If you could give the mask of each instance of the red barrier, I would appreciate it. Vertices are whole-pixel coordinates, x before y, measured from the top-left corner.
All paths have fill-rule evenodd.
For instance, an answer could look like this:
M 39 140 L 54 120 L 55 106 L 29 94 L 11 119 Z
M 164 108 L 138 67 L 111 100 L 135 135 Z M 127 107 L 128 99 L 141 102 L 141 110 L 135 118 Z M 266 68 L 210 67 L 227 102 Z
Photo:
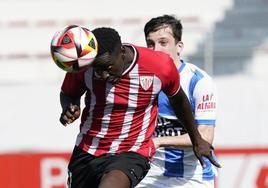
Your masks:
M 66 188 L 67 172 L 66 173 L 68 162 L 70 157 L 70 153 L 15 153 L 13 154 L 4 154 L 0 155 L 0 187 L 7 188 Z
M 67 183 L 67 168 L 70 157 L 70 153 L 9 153 L 5 154 L 0 154 L 0 187 L 7 188 L 67 188 L 66 181 Z M 217 188 L 242 188 L 246 187 L 257 188 L 268 188 L 268 148 L 222 148 L 215 151 L 215 152 L 219 160 L 223 167 L 219 171 L 219 175 L 217 183 Z

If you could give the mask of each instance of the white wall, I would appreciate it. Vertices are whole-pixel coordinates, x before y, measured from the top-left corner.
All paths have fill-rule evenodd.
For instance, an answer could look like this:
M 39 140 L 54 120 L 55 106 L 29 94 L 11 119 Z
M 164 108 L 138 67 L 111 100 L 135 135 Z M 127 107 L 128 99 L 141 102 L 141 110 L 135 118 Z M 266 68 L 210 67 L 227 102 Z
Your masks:
M 267 137 L 268 129 L 267 125 L 268 119 L 268 113 L 267 109 L 268 103 L 267 98 L 268 86 L 267 82 L 268 76 L 257 76 L 253 74 L 247 75 L 238 75 L 223 77 L 216 77 L 215 79 L 219 93 L 219 101 L 218 108 L 219 108 L 216 132 L 215 133 L 215 145 L 223 147 L 268 147 L 268 135 Z

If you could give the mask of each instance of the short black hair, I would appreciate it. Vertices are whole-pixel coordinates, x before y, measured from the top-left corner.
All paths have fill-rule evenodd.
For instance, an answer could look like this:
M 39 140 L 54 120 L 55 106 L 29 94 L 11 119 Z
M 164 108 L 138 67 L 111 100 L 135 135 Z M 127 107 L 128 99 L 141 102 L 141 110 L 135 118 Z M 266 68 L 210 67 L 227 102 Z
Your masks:
M 172 30 L 174 37 L 176 41 L 176 42 L 181 41 L 182 37 L 182 30 L 183 28 L 180 20 L 179 20 L 173 15 L 165 15 L 161 16 L 153 18 L 146 23 L 144 29 L 145 38 L 147 38 L 147 37 L 150 32 L 154 32 L 158 30 L 164 26 L 169 26 Z
M 108 27 L 101 27 L 93 30 L 92 31 L 92 32 L 96 38 L 98 43 L 98 52 L 97 57 L 105 53 L 105 52 L 109 52 L 111 54 L 120 47 L 121 47 L 122 43 L 121 42 L 121 38 L 119 34 L 115 29 Z

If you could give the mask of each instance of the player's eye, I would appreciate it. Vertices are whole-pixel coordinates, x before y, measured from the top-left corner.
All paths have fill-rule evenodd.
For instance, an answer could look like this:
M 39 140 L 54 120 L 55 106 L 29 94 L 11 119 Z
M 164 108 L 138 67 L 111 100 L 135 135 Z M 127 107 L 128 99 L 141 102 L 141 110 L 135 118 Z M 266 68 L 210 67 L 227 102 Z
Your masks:
M 111 72 L 112 70 L 112 65 L 111 65 L 107 67 L 107 72 Z
M 161 46 L 167 46 L 168 42 L 166 41 L 163 41 L 159 42 Z
M 154 47 L 155 46 L 151 44 L 147 44 L 147 48 L 153 49 Z

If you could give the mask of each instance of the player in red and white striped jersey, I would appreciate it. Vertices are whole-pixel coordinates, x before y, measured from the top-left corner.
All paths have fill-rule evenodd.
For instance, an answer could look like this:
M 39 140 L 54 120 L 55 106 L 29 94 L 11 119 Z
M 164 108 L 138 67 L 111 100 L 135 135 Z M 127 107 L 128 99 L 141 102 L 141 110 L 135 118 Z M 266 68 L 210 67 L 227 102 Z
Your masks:
M 158 111 L 157 102 L 158 95 L 161 90 L 165 92 L 174 106 L 179 106 L 182 108 L 176 108 L 176 113 L 185 123 L 193 144 L 194 149 L 202 164 L 203 162 L 202 156 L 206 156 L 214 162 L 210 152 L 210 145 L 202 139 L 196 128 L 188 99 L 180 87 L 178 72 L 171 58 L 167 55 L 161 52 L 155 52 L 149 49 L 128 44 L 121 44 L 121 40 L 119 34 L 113 28 L 96 28 L 93 32 L 98 41 L 99 47 L 98 55 L 92 64 L 92 68 L 82 72 L 76 73 L 67 73 L 62 86 L 61 101 L 63 112 L 60 119 L 64 125 L 71 123 L 80 116 L 80 97 L 85 93 L 85 107 L 82 114 L 80 128 L 80 132 L 77 137 L 76 144 L 69 166 L 69 186 L 77 188 L 96 187 L 122 188 L 136 186 L 146 174 L 149 169 L 148 161 L 155 152 L 155 148 L 152 137 L 156 124 Z

